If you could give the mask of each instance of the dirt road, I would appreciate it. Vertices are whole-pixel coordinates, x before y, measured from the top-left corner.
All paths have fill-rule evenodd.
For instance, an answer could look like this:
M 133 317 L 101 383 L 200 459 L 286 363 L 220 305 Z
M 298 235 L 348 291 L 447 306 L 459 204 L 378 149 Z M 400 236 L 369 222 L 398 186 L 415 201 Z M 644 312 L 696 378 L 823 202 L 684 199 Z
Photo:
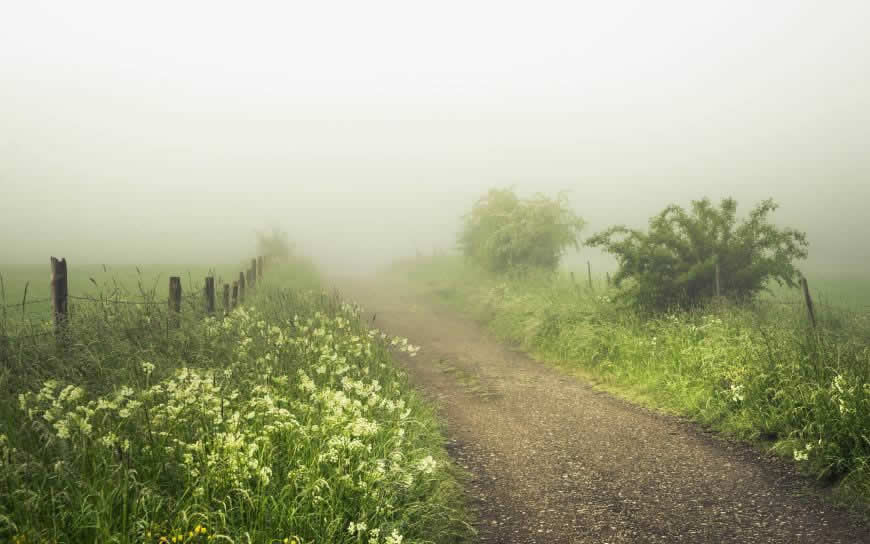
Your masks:
M 656 414 L 610 396 L 497 343 L 476 323 L 431 305 L 397 285 L 381 286 L 357 281 L 336 281 L 346 296 L 361 303 L 376 319 L 375 326 L 424 346 L 418 357 L 404 361 L 414 384 L 439 406 L 448 426 L 449 450 L 455 461 L 473 474 L 469 493 L 478 512 L 480 543 L 637 543 L 660 542 L 721 543 L 870 543 L 870 529 L 858 519 L 827 505 L 808 492 L 807 481 L 795 475 L 787 463 L 768 458 L 749 447 L 723 440 L 677 418 Z

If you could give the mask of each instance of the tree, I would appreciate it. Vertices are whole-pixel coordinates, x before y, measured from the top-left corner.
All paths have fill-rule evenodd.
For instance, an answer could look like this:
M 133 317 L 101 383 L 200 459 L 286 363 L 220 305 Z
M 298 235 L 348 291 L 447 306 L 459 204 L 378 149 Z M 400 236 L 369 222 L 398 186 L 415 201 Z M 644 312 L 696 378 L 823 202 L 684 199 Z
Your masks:
M 554 270 L 558 265 L 564 250 L 571 246 L 579 248 L 577 237 L 585 222 L 570 209 L 565 193 L 561 193 L 554 199 L 538 194 L 528 199 L 520 199 L 512 189 L 492 189 L 476 202 L 471 211 L 464 219 L 464 225 L 459 237 L 458 242 L 465 255 L 477 264 L 493 272 L 500 273 L 534 268 Z
M 270 233 L 256 232 L 257 240 L 258 254 L 277 259 L 288 259 L 292 254 L 294 249 L 293 245 L 290 241 L 287 233 L 274 226 Z
M 599 247 L 615 256 L 619 264 L 619 270 L 613 279 L 618 286 L 625 280 L 632 280 L 624 292 L 642 306 L 661 309 L 671 306 L 689 306 L 714 296 L 715 268 L 719 264 L 721 294 L 737 299 L 751 299 L 763 290 L 769 279 L 795 288 L 800 274 L 792 261 L 807 257 L 807 242 L 805 233 L 789 228 L 777 228 L 768 221 L 768 216 L 778 207 L 771 198 L 758 204 L 738 226 L 736 218 L 737 202 L 732 198 L 723 199 L 717 209 L 707 198 L 692 202 L 690 213 L 676 205 L 670 205 L 651 219 L 648 233 L 616 225 L 586 240 L 587 245 Z

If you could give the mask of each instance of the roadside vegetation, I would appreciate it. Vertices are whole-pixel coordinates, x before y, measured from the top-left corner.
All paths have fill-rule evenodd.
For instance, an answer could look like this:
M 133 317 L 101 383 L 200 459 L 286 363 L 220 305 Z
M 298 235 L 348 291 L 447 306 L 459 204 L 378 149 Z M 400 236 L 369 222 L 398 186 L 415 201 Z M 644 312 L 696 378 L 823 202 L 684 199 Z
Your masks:
M 358 307 L 320 290 L 315 269 L 305 261 L 293 258 L 270 269 L 263 284 L 228 316 L 203 316 L 199 298 L 182 312 L 180 327 L 170 327 L 164 297 L 133 284 L 117 286 L 122 296 L 126 287 L 156 304 L 120 304 L 73 301 L 67 339 L 58 344 L 53 337 L 30 334 L 48 329 L 34 322 L 6 319 L 0 334 L 0 542 L 115 542 L 362 543 L 391 544 L 458 542 L 469 535 L 455 473 L 444 451 L 442 431 L 431 407 L 414 394 L 390 356 L 398 350 L 413 355 L 420 348 L 365 326 Z
M 843 492 L 843 499 L 870 498 L 870 315 L 825 306 L 819 313 L 819 327 L 811 330 L 802 305 L 781 304 L 759 295 L 771 281 L 793 286 L 799 274 L 794 261 L 807 253 L 803 233 L 771 226 L 766 219 L 776 206 L 769 200 L 755 208 L 744 223 L 737 225 L 734 201 L 725 201 L 718 209 L 701 200 L 688 212 L 673 206 L 652 220 L 649 233 L 616 227 L 592 237 L 588 242 L 615 252 L 621 265 L 612 287 L 591 289 L 576 283 L 566 270 L 529 266 L 497 273 L 467 257 L 436 257 L 400 263 L 395 269 L 433 297 L 482 321 L 499 337 L 544 360 L 551 361 L 633 399 L 692 418 L 743 439 L 760 441 Z M 713 264 L 722 262 L 723 297 L 713 297 Z

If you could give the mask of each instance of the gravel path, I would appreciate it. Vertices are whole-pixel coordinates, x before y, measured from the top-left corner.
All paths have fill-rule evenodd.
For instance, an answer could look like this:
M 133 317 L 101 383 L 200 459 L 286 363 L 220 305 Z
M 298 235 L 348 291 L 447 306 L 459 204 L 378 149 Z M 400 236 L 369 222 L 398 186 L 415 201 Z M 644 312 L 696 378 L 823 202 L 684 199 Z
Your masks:
M 841 543 L 870 543 L 870 530 L 864 522 L 825 504 L 810 492 L 810 483 L 795 474 L 788 464 L 768 457 L 747 446 L 723 440 L 690 423 L 629 404 L 511 350 L 491 338 L 477 323 L 431 305 L 400 289 L 352 281 L 339 282 L 349 295 L 375 314 L 375 326 L 424 346 L 418 357 L 404 361 L 414 384 L 439 406 L 448 426 L 448 448 L 455 461 L 473 474 L 468 492 L 479 517 L 478 530 L 481 543 Z

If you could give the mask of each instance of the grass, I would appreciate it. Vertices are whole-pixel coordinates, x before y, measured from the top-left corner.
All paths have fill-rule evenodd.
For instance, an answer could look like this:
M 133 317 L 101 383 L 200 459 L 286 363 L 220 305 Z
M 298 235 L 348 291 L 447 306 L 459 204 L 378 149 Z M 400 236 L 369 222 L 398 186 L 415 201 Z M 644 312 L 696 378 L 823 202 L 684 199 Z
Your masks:
M 0 542 L 231 542 L 442 543 L 463 541 L 471 532 L 462 510 L 460 487 L 444 448 L 442 430 L 432 408 L 416 396 L 390 357 L 393 351 L 417 352 L 416 346 L 366 327 L 356 306 L 319 290 L 315 271 L 303 262 L 272 269 L 254 295 L 225 318 L 204 316 L 198 299 L 183 310 L 180 327 L 171 327 L 165 303 L 150 305 L 81 303 L 74 309 L 66 338 L 10 338 L 0 344 L 0 512 Z M 140 287 L 118 279 L 119 292 L 126 296 Z M 143 300 L 164 301 L 162 294 L 143 289 Z
M 858 503 L 870 500 L 870 315 L 828 306 L 819 308 L 819 329 L 810 331 L 803 306 L 760 301 L 750 307 L 721 303 L 694 310 L 663 315 L 643 315 L 614 303 L 614 291 L 577 286 L 566 273 L 558 277 L 530 277 L 520 280 L 496 279 L 463 264 L 463 259 L 447 257 L 401 264 L 397 270 L 433 297 L 486 323 L 497 336 L 536 356 L 591 378 L 605 387 L 667 411 L 682 414 L 744 439 L 761 441 L 826 482 L 836 485 L 840 498 Z

